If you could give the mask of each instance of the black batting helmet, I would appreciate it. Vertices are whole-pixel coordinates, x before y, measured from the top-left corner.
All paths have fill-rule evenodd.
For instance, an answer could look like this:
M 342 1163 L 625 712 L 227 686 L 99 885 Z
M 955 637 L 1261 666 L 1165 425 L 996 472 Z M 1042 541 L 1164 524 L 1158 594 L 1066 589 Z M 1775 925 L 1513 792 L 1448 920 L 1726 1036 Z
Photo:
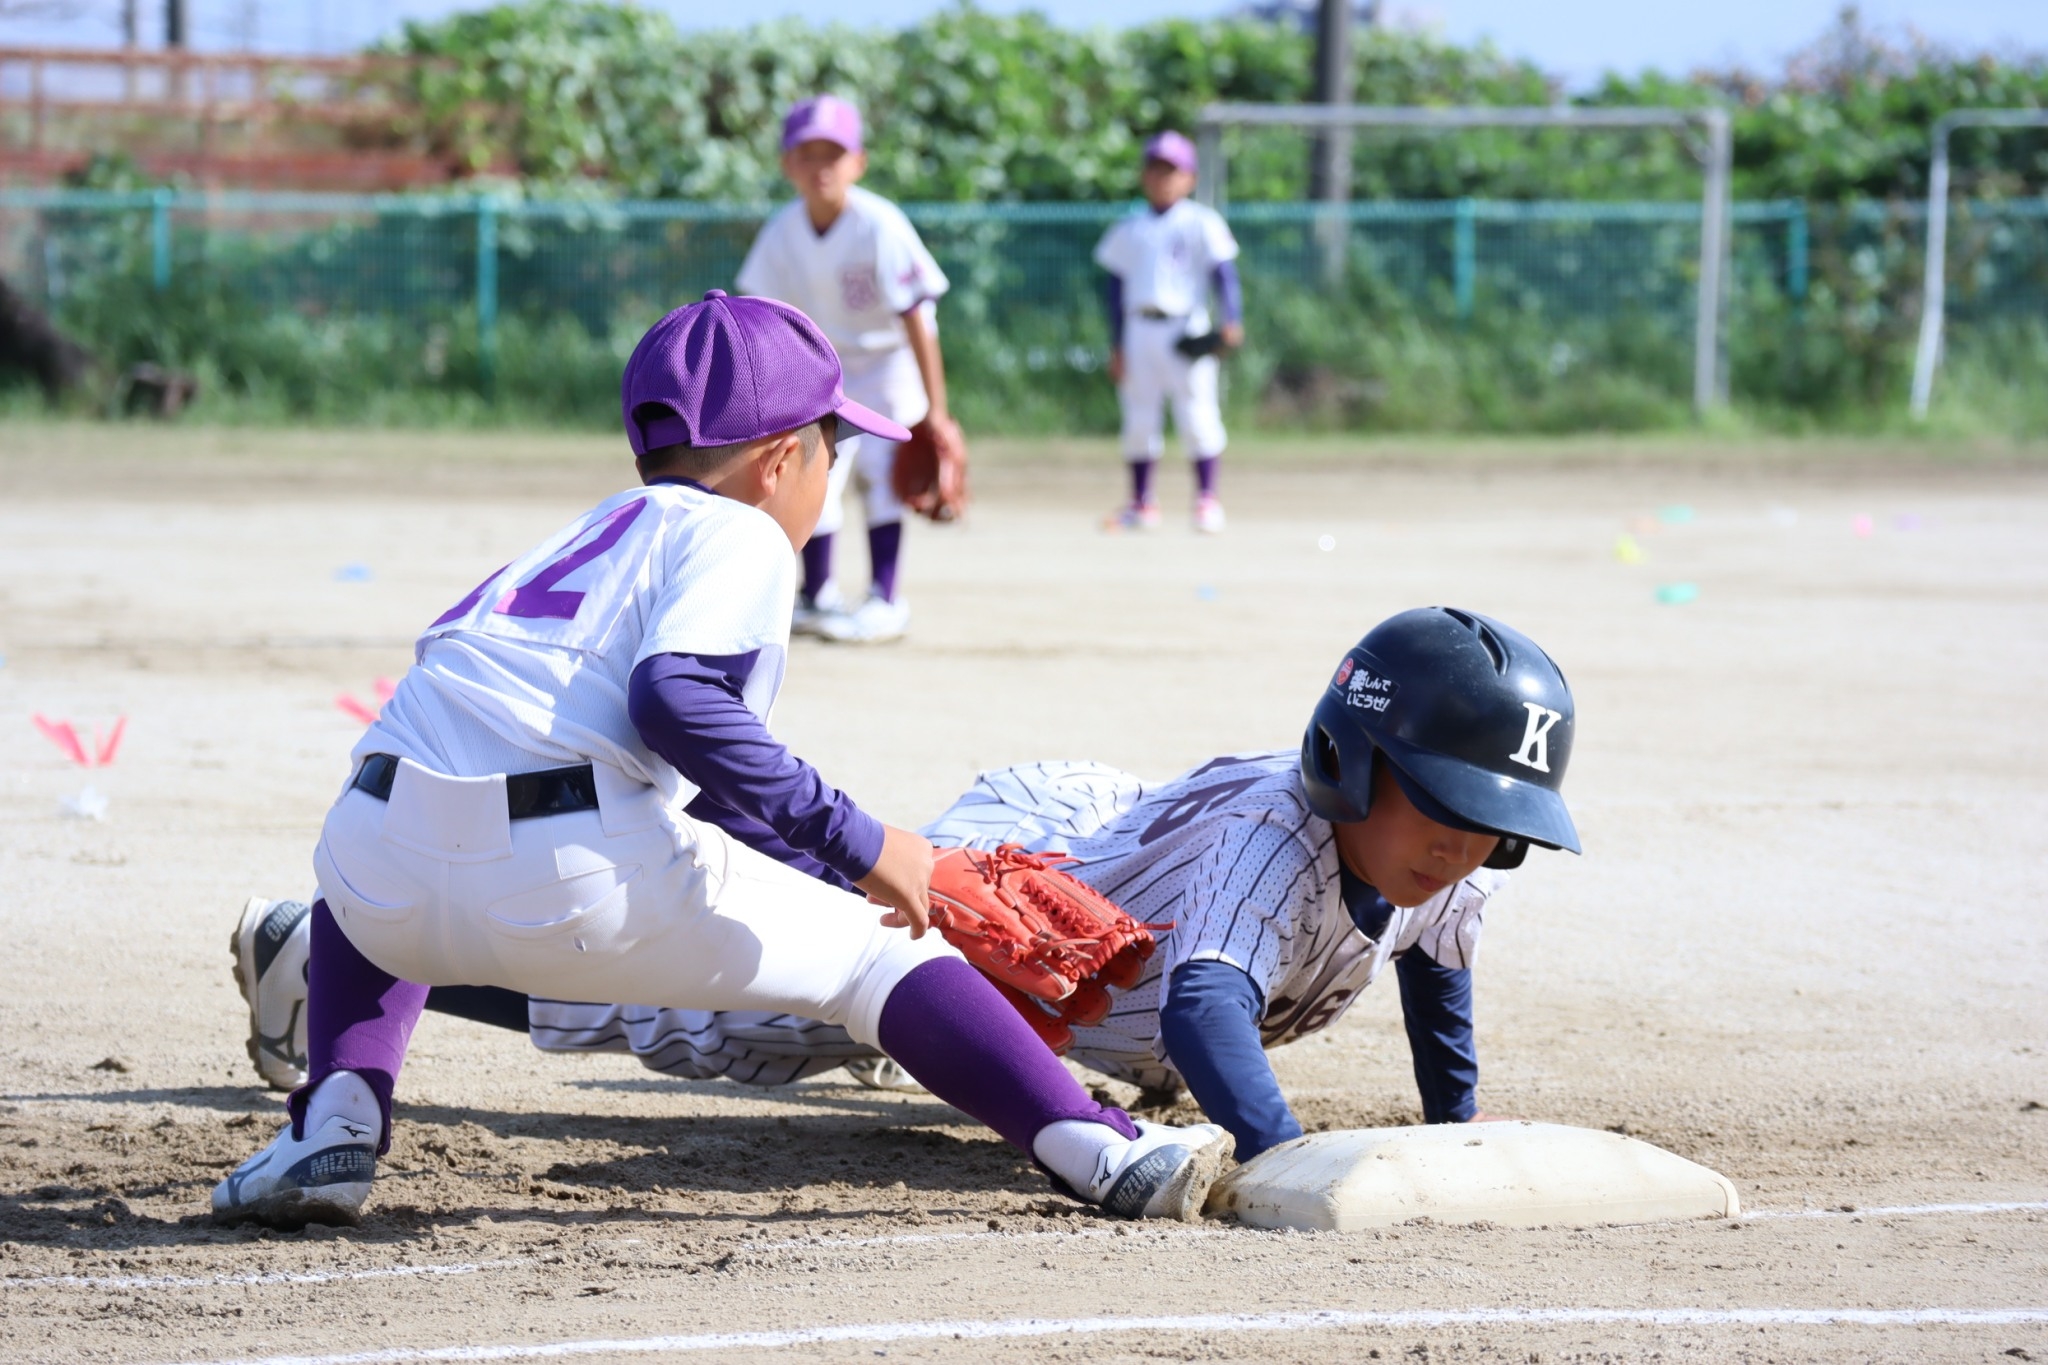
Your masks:
M 1376 757 L 1384 756 L 1406 796 L 1428 817 L 1456 828 L 1499 835 L 1502 841 L 1486 865 L 1504 869 L 1520 864 L 1530 844 L 1580 852 L 1576 829 L 1559 791 L 1570 756 L 1574 724 L 1573 697 L 1559 668 L 1531 639 L 1496 620 L 1448 607 L 1404 611 L 1380 623 L 1345 656 L 1309 723 L 1301 752 L 1301 772 L 1310 807 L 1329 821 L 1363 821 L 1370 805 Z

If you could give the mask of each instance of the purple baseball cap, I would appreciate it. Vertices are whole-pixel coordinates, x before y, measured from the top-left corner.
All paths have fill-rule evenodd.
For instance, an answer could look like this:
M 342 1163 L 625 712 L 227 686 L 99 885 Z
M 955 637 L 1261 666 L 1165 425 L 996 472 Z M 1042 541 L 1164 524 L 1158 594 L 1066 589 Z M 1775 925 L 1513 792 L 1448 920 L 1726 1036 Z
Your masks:
M 841 365 L 831 343 L 808 317 L 788 304 L 762 297 L 734 297 L 714 288 L 699 302 L 673 310 L 648 329 L 627 361 L 622 380 L 622 411 L 629 442 L 636 456 L 672 444 L 711 447 L 742 443 L 789 431 L 831 415 L 857 429 L 891 441 L 909 440 L 909 430 L 844 397 Z
M 1196 173 L 1198 169 L 1197 151 L 1193 143 L 1179 131 L 1167 130 L 1159 133 L 1145 143 L 1143 151 L 1144 159 L 1161 161 L 1187 173 Z
M 861 152 L 863 127 L 860 113 L 854 105 L 836 96 L 825 94 L 800 102 L 789 111 L 784 121 L 781 147 L 785 152 L 808 140 L 823 140 L 831 142 L 850 152 Z

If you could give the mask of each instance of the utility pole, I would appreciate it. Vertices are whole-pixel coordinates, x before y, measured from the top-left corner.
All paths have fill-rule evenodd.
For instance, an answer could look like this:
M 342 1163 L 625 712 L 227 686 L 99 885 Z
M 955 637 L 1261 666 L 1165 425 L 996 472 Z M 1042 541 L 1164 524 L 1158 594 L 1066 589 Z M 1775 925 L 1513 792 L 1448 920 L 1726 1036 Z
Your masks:
M 132 57 L 140 45 L 140 0 L 122 0 L 122 30 L 124 50 Z M 135 66 L 132 60 L 123 66 L 124 97 L 127 102 L 133 103 L 137 96 L 137 79 Z
M 165 0 L 164 22 L 165 30 L 165 47 L 175 54 L 181 54 L 188 46 L 187 13 L 186 0 Z M 170 70 L 172 102 L 182 103 L 185 97 L 186 71 L 182 65 L 174 62 Z
M 1333 282 L 1343 278 L 1348 231 L 1344 208 L 1350 199 L 1352 134 L 1348 128 L 1328 127 L 1316 131 L 1311 151 L 1310 198 L 1330 207 L 1318 226 L 1325 280 Z M 1352 56 L 1353 0 L 1318 0 L 1316 38 L 1314 103 L 1345 106 L 1354 100 L 1354 74 Z

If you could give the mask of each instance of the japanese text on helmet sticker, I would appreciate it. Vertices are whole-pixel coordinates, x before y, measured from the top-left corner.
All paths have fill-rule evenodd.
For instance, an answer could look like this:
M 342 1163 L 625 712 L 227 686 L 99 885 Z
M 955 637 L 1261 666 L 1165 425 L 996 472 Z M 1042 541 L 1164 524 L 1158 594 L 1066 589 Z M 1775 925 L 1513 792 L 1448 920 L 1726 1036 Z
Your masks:
M 1391 679 L 1377 675 L 1369 668 L 1362 666 L 1353 667 L 1353 660 L 1347 658 L 1345 665 L 1338 675 L 1338 683 L 1345 688 L 1345 702 L 1348 706 L 1377 713 L 1384 713 L 1398 691 L 1398 685 Z

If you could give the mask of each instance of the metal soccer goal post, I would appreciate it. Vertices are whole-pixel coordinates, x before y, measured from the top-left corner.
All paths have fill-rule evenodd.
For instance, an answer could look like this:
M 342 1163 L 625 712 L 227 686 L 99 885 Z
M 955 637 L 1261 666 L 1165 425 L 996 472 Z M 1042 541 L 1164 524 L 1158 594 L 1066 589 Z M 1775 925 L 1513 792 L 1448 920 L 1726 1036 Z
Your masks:
M 1732 138 L 1729 114 L 1721 108 L 1521 106 L 1416 107 L 1412 106 L 1212 104 L 1201 110 L 1196 127 L 1201 166 L 1198 197 L 1219 208 L 1226 200 L 1227 170 L 1222 135 L 1227 128 L 1258 127 L 1330 131 L 1366 128 L 1402 128 L 1425 131 L 1483 128 L 1578 128 L 1582 129 L 1667 128 L 1702 133 L 1691 146 L 1703 169 L 1693 395 L 1695 409 L 1702 413 L 1727 401 L 1723 330 L 1724 303 L 1730 272 L 1731 241 L 1729 223 Z
M 1911 392 L 1911 412 L 1915 419 L 1924 419 L 1929 411 L 1934 373 L 1941 357 L 1946 305 L 1946 263 L 1950 169 L 1950 143 L 1952 132 L 1964 127 L 2019 128 L 2048 127 L 2048 110 L 2032 109 L 1953 111 L 1940 117 L 1933 126 L 1928 198 L 1922 310 Z

